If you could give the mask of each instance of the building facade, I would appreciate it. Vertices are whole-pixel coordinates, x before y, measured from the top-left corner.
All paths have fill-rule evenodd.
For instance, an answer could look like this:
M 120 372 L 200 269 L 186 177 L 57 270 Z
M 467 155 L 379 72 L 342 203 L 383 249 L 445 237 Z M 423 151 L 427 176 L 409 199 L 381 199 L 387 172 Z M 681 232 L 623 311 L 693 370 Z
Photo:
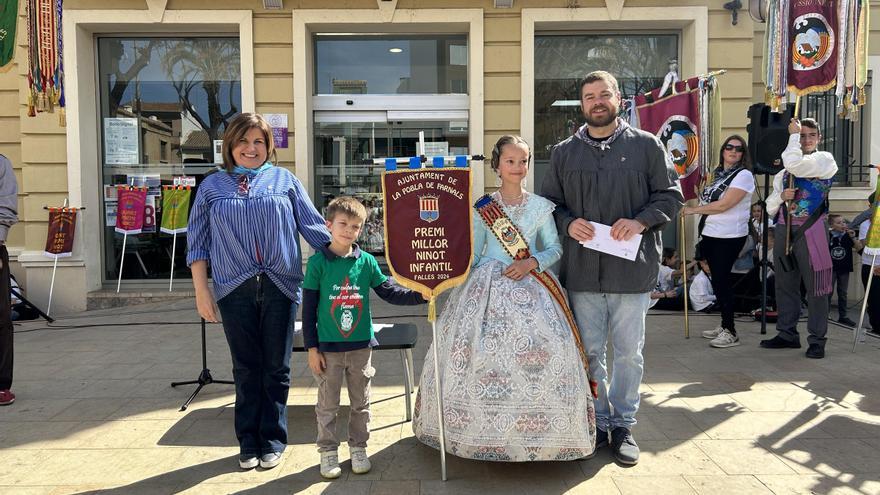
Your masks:
M 52 112 L 27 117 L 26 41 L 22 6 L 15 69 L 0 75 L 0 151 L 12 160 L 19 182 L 21 223 L 12 229 L 8 241 L 14 272 L 34 302 L 46 304 L 53 262 L 42 254 L 46 236 L 47 205 L 83 206 L 73 256 L 59 261 L 53 306 L 58 311 L 80 310 L 115 285 L 124 256 L 123 292 L 144 294 L 168 291 L 171 252 L 176 252 L 175 294 L 186 294 L 190 289 L 183 236 L 174 250 L 170 236 L 153 231 L 130 237 L 123 256 L 121 235 L 113 233 L 116 185 L 145 185 L 152 194 L 181 175 L 197 183 L 214 167 L 225 123 L 238 112 L 254 111 L 278 118 L 278 165 L 288 167 L 301 179 L 319 209 L 340 193 L 359 196 L 371 209 L 361 244 L 380 255 L 383 248 L 379 157 L 415 155 L 419 132 L 425 132 L 426 155 L 488 154 L 499 135 L 516 132 L 532 143 L 534 159 L 528 179 L 529 190 L 539 188 L 552 146 L 580 124 L 576 80 L 588 71 L 605 68 L 619 77 L 624 94 L 630 95 L 658 87 L 673 60 L 683 77 L 722 69 L 722 132 L 746 135 L 748 106 L 764 99 L 760 75 L 763 25 L 752 22 L 745 5 L 735 20 L 721 0 L 514 0 L 511 8 L 497 8 L 494 0 L 406 0 L 284 1 L 280 9 L 267 9 L 261 0 L 116 0 L 111 9 L 94 0 L 66 0 L 63 18 L 66 128 Z M 870 112 L 870 102 L 857 126 L 833 133 L 844 166 L 831 208 L 851 215 L 861 209 L 876 180 L 865 165 L 880 162 L 880 144 L 870 144 L 871 129 L 880 130 L 880 112 Z M 492 172 L 479 164 L 472 177 L 475 196 L 496 186 Z M 880 15 L 873 15 L 870 69 L 880 69 Z M 869 101 L 875 101 L 880 92 L 870 86 Z M 812 103 L 820 113 L 824 102 Z

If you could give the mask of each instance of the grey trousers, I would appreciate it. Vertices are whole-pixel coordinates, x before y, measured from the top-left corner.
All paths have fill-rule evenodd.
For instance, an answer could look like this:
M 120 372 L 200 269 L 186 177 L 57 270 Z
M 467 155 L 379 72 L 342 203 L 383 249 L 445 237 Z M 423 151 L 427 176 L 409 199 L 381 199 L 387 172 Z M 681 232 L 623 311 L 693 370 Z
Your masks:
M 801 281 L 806 289 L 808 316 L 807 328 L 809 333 L 806 341 L 810 344 L 818 344 L 824 348 L 828 324 L 829 296 L 813 296 L 814 273 L 810 264 L 806 238 L 802 236 L 792 247 L 792 253 L 796 259 L 796 269 L 790 272 L 784 272 L 779 258 L 785 254 L 786 225 L 782 224 L 775 229 L 774 261 L 776 298 L 778 309 L 777 330 L 781 338 L 791 342 L 799 342 L 797 326 L 801 311 Z M 825 229 L 826 245 L 828 242 L 827 227 Z
M 371 348 L 364 348 L 359 350 L 344 352 L 327 352 L 323 353 L 327 367 L 321 375 L 313 374 L 319 385 L 318 400 L 315 408 L 318 428 L 317 442 L 318 452 L 333 451 L 337 450 L 340 443 L 336 434 L 336 423 L 340 400 L 340 394 L 344 377 L 347 385 L 350 407 L 348 430 L 349 436 L 348 443 L 349 447 L 366 447 L 369 438 L 370 404 L 370 383 L 375 370 L 371 365 Z

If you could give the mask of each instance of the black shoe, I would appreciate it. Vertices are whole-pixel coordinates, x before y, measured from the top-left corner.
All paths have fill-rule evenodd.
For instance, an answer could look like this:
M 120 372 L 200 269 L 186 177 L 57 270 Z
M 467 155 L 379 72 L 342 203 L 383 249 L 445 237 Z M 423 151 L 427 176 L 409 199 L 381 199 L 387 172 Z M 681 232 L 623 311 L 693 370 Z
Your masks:
M 824 347 L 817 344 L 809 344 L 808 350 L 806 351 L 805 356 L 808 358 L 816 359 L 820 359 L 824 358 L 825 354 Z
M 854 327 L 858 324 L 856 322 L 852 320 L 847 317 L 842 317 L 838 319 L 838 323 L 839 323 L 847 326 Z
M 597 428 L 596 433 L 596 442 L 594 450 L 589 454 L 577 460 L 587 460 L 591 459 L 596 456 L 599 449 L 608 445 L 608 435 L 606 431 Z
M 596 443 L 595 448 L 597 450 L 608 445 L 608 435 L 607 431 L 597 428 Z
M 759 347 L 772 349 L 793 348 L 797 349 L 801 348 L 799 341 L 789 341 L 777 335 L 771 339 L 762 340 Z
M 634 465 L 638 463 L 640 451 L 629 429 L 623 427 L 619 427 L 612 430 L 611 437 L 611 446 L 616 460 L 622 464 L 629 465 Z

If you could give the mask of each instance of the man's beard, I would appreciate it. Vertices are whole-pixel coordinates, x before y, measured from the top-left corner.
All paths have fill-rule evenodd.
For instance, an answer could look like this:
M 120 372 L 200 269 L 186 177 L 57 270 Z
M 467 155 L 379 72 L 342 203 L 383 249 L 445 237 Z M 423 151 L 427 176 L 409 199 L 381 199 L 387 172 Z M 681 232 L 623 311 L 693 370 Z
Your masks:
M 607 113 L 602 116 L 593 116 L 591 112 L 585 114 L 585 118 L 588 126 L 593 127 L 604 127 L 609 125 L 615 121 L 617 117 L 617 113 L 614 110 L 616 109 L 605 106 Z

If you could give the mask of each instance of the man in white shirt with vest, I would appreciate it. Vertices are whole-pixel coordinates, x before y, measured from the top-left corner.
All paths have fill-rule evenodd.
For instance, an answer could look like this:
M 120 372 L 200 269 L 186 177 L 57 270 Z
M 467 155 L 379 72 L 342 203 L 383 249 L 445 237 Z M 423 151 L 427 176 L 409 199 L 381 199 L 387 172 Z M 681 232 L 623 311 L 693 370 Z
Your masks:
M 819 359 L 824 358 L 829 306 L 828 296 L 832 291 L 833 273 L 825 215 L 828 194 L 838 167 L 832 154 L 816 150 L 822 137 L 818 123 L 812 119 L 798 120 L 794 117 L 789 125 L 790 139 L 781 157 L 785 169 L 774 176 L 774 191 L 767 200 L 768 214 L 776 219 L 775 240 L 776 294 L 778 307 L 777 336 L 760 342 L 762 348 L 776 349 L 801 347 L 797 326 L 801 307 L 800 285 L 802 281 L 807 291 L 809 346 L 805 357 Z M 790 258 L 786 259 L 786 225 L 788 208 L 791 216 Z M 787 185 L 793 179 L 794 187 Z

